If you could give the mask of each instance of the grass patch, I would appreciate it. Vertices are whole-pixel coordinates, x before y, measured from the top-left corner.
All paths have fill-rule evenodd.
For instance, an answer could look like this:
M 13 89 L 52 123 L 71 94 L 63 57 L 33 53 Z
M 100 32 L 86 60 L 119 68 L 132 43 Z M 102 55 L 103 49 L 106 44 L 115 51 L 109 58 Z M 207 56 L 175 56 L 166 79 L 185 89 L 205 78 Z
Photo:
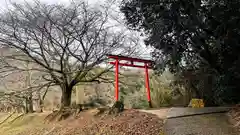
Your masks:
M 42 116 L 34 113 L 35 114 L 13 114 L 6 120 L 0 125 L 0 133 L 4 134 L 5 135 L 11 135 L 15 134 L 15 135 L 32 128 L 33 128 L 44 125 L 43 124 L 43 122 L 45 115 Z M 1 119 L 3 119 L 2 117 Z M 5 117 L 6 119 L 6 116 Z

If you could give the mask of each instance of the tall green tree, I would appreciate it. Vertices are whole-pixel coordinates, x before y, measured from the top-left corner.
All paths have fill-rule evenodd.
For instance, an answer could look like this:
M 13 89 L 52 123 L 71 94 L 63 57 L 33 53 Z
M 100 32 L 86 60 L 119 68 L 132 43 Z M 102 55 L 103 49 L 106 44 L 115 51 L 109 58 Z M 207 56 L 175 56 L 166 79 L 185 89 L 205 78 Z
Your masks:
M 156 48 L 152 54 L 156 61 L 156 67 L 159 69 L 163 69 L 168 66 L 173 72 L 183 72 L 191 70 L 193 72 L 200 71 L 206 75 L 210 73 L 213 77 L 212 86 L 217 86 L 215 88 L 214 96 L 218 96 L 223 97 L 223 95 L 228 95 L 228 98 L 222 98 L 228 102 L 239 102 L 239 90 L 240 86 L 238 83 L 240 79 L 239 76 L 240 70 L 239 66 L 240 62 L 239 59 L 240 43 L 240 30 L 239 23 L 240 17 L 239 10 L 240 2 L 236 0 L 229 1 L 227 0 L 170 0 L 127 0 L 129 1 L 122 0 L 121 10 L 124 14 L 126 19 L 126 23 L 129 27 L 129 28 L 137 30 L 143 33 L 146 37 L 145 44 Z M 208 73 L 203 70 L 208 69 Z M 199 86 L 200 82 L 197 83 Z

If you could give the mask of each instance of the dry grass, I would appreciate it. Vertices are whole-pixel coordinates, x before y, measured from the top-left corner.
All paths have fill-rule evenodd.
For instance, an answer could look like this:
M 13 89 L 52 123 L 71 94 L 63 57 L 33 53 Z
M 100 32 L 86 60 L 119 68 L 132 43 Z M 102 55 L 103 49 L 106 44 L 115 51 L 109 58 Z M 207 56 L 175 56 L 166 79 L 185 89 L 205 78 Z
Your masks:
M 24 131 L 30 129 L 34 128 L 38 126 L 42 126 L 43 121 L 42 121 L 45 116 L 45 114 L 25 114 L 27 115 L 19 114 L 13 114 L 6 120 L 4 121 L 6 122 L 0 121 L 4 123 L 0 125 L 0 132 L 4 135 L 15 135 Z M 4 114 L 8 116 L 10 114 Z M 4 115 L 3 113 L 2 116 Z

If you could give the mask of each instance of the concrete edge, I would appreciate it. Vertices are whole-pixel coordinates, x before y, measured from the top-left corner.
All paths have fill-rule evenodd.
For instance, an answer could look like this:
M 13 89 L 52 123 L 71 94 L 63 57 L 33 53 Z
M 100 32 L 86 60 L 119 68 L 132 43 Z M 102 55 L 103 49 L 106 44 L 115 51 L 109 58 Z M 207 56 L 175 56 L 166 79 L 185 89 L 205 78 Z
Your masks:
M 190 114 L 175 116 L 167 116 L 167 119 L 171 119 L 178 118 L 187 117 L 199 115 L 213 114 L 218 113 L 225 113 L 229 111 L 227 110 L 223 110 L 225 111 L 218 111 L 206 112 L 198 113 Z

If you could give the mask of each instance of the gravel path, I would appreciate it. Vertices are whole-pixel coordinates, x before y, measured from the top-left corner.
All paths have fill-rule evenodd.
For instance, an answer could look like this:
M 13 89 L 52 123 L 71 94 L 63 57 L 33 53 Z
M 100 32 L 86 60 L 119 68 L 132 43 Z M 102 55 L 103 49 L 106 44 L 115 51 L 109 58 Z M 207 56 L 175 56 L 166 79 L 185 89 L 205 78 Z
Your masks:
M 165 134 L 168 135 L 240 135 L 240 133 L 235 130 L 229 122 L 228 124 L 228 119 L 225 113 L 217 113 L 213 114 L 200 115 L 185 117 L 168 119 L 165 124 L 164 129 Z

